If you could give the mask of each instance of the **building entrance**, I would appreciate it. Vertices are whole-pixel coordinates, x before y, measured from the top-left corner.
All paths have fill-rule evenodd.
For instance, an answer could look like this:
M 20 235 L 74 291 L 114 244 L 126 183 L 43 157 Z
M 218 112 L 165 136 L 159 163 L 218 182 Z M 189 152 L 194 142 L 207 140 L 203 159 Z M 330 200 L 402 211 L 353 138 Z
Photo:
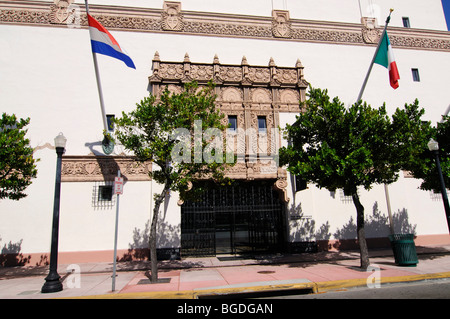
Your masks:
M 259 181 L 255 182 L 240 182 L 233 186 L 221 187 L 208 187 L 198 201 L 186 201 L 183 205 L 181 211 L 181 256 L 213 256 L 219 254 L 239 254 L 261 252 L 272 252 L 281 250 L 284 242 L 284 205 L 280 200 L 277 192 L 273 188 L 273 181 Z

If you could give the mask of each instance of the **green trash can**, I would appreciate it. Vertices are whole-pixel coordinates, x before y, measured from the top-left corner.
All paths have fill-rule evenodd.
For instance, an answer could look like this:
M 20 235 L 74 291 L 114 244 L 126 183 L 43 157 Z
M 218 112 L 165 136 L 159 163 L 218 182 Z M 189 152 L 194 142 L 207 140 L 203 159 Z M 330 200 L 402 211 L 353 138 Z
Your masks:
M 414 234 L 393 234 L 388 236 L 394 253 L 395 263 L 400 266 L 416 266 L 418 262 L 418 258 L 417 256 L 416 249 L 414 241 Z

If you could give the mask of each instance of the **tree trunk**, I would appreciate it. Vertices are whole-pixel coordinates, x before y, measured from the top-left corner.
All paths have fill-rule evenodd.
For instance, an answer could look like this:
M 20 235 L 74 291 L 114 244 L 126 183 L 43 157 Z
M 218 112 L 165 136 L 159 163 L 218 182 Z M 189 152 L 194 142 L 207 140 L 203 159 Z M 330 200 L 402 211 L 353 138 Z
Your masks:
M 168 190 L 166 184 L 164 188 L 160 194 L 156 196 L 155 201 L 155 207 L 154 207 L 149 240 L 150 255 L 151 265 L 151 274 L 150 279 L 153 284 L 158 282 L 158 264 L 156 248 L 157 234 L 157 227 L 159 211 L 160 206 L 164 202 L 165 196 Z
M 360 265 L 361 269 L 367 269 L 370 264 L 367 244 L 365 236 L 364 223 L 364 208 L 360 201 L 357 193 L 356 192 L 352 194 L 352 198 L 357 211 L 357 236 L 360 249 Z

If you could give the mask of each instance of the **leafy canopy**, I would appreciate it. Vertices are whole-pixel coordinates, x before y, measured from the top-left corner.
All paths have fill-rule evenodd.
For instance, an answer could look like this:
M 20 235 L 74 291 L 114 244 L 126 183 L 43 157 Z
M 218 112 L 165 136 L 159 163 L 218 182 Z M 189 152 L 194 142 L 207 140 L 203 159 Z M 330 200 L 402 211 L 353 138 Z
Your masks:
M 204 137 L 203 132 L 211 127 L 223 132 L 228 126 L 222 123 L 224 116 L 215 106 L 214 86 L 211 81 L 207 86 L 200 88 L 196 82 L 186 83 L 183 91 L 178 94 L 169 92 L 167 88 L 163 91 L 159 99 L 151 94 L 138 103 L 136 109 L 128 114 L 123 111 L 122 118 L 114 120 L 118 127 L 117 137 L 126 149 L 133 151 L 139 161 L 150 160 L 159 167 L 154 167 L 150 175 L 156 182 L 166 185 L 168 189 L 179 191 L 182 198 L 201 190 L 196 188 L 189 191 L 192 181 L 198 178 L 207 176 L 219 181 L 224 181 L 225 161 L 205 161 L 203 157 L 204 151 L 211 144 L 211 140 Z M 173 155 L 178 153 L 181 145 L 185 145 L 185 151 L 182 155 L 182 161 L 174 159 Z M 177 138 L 175 133 L 181 130 L 188 132 L 190 136 L 183 136 L 185 140 Z M 211 155 L 216 158 L 223 154 L 214 154 L 214 148 Z M 196 132 L 200 132 L 200 136 L 195 136 Z M 200 144 L 193 147 L 194 143 Z M 200 150 L 200 154 L 194 150 Z M 199 155 L 201 160 L 197 160 Z
M 413 158 L 411 160 L 409 164 L 405 169 L 411 172 L 414 177 L 423 180 L 421 184 L 420 188 L 424 190 L 432 190 L 437 193 L 441 193 L 441 188 L 437 170 L 435 157 L 429 150 L 427 144 L 428 140 L 431 138 L 435 139 L 439 144 L 439 158 L 445 185 L 448 190 L 450 187 L 450 116 L 443 116 L 442 121 L 440 122 L 426 133 L 427 139 L 421 146 L 421 151 Z
M 24 192 L 27 187 L 32 183 L 31 179 L 37 176 L 36 164 L 37 160 L 33 158 L 33 149 L 30 145 L 30 141 L 25 137 L 27 130 L 23 128 L 29 124 L 30 119 L 17 119 L 15 115 L 9 115 L 3 112 L 0 124 L 0 199 L 9 198 L 7 199 L 18 200 L 27 196 Z
M 417 148 L 422 146 L 426 142 L 424 130 L 429 127 L 429 123 L 423 123 L 420 119 L 423 113 L 419 108 L 417 101 L 409 105 L 405 105 L 404 109 L 397 109 L 391 120 L 387 114 L 384 105 L 377 109 L 373 108 L 365 102 L 359 101 L 347 109 L 337 97 L 330 99 L 326 90 L 310 88 L 303 112 L 297 117 L 297 121 L 292 125 L 287 125 L 285 132 L 291 145 L 280 149 L 280 163 L 284 165 L 288 164 L 288 170 L 292 173 L 314 183 L 319 187 L 331 190 L 342 188 L 347 195 L 355 194 L 359 185 L 369 190 L 373 184 L 392 183 L 398 179 L 398 172 L 408 164 L 418 153 Z

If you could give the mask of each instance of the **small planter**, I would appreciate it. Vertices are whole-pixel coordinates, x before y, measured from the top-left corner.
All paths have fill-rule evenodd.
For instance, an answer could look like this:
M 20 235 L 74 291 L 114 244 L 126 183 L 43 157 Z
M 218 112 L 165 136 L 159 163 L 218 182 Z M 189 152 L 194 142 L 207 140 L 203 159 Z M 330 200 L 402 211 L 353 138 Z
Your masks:
M 388 236 L 394 253 L 395 263 L 400 266 L 416 266 L 418 262 L 418 258 L 417 256 L 416 249 L 414 241 L 414 234 L 393 234 Z

